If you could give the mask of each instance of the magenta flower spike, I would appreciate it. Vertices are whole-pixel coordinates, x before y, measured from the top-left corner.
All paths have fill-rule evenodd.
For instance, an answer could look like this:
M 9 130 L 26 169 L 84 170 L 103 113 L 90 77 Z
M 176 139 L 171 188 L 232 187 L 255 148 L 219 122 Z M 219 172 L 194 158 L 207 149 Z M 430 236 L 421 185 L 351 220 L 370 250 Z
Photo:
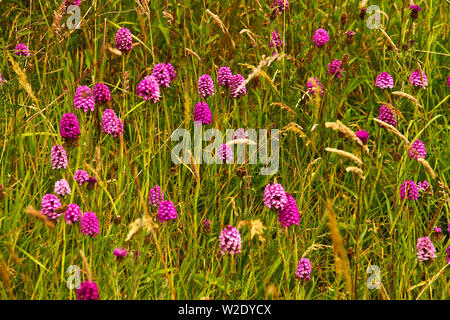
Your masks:
M 23 56 L 27 57 L 30 56 L 30 52 L 26 44 L 24 43 L 18 43 L 20 44 L 16 45 L 14 54 L 18 56 Z
M 62 118 L 60 122 L 60 134 L 63 139 L 67 141 L 77 140 L 81 134 L 78 120 L 75 114 L 69 113 L 65 113 Z
M 174 205 L 171 201 L 165 200 L 167 201 L 162 201 L 159 206 L 158 215 L 158 217 L 162 223 L 169 220 L 173 220 L 177 219 L 177 212 Z
M 421 158 L 425 159 L 426 153 L 425 147 L 424 143 L 420 140 L 416 140 L 411 144 L 409 152 L 409 157 L 412 159 L 416 159 L 417 161 L 420 157 Z
M 132 42 L 132 35 L 129 29 L 128 29 L 124 27 L 117 31 L 115 39 L 115 44 L 116 48 L 123 52 L 129 52 L 131 51 L 133 47 Z
M 391 110 L 388 106 L 384 105 L 383 105 L 380 107 L 378 119 L 383 121 L 393 126 L 396 126 L 397 124 L 397 120 L 395 116 L 395 110 Z M 379 124 L 379 126 L 384 126 L 381 124 Z
M 79 221 L 82 215 L 81 209 L 80 208 L 77 204 L 73 203 L 72 203 L 68 205 L 68 207 L 65 212 L 65 216 L 64 217 L 67 224 L 73 224 Z
M 222 255 L 231 254 L 237 254 L 241 252 L 241 237 L 239 232 L 236 228 L 229 225 L 227 225 L 227 227 L 223 229 L 220 235 L 219 240 L 220 248 L 220 252 Z
M 82 170 L 77 170 L 74 175 L 74 179 L 79 185 L 83 185 L 84 183 L 88 181 L 89 177 L 88 173 L 86 171 Z
M 86 282 L 82 282 L 80 287 L 76 292 L 77 300 L 99 300 L 99 291 L 96 283 L 92 281 L 88 280 Z
M 271 185 L 269 184 L 265 187 L 264 194 L 264 205 L 270 209 L 274 208 L 275 209 L 280 210 L 284 209 L 288 202 L 288 199 L 287 194 L 281 184 L 275 183 Z
M 315 33 L 313 37 L 313 41 L 315 42 L 316 47 L 321 48 L 330 40 L 329 36 L 326 30 L 322 28 L 319 28 Z
M 168 69 L 164 63 L 160 63 L 162 64 L 156 64 L 153 69 L 152 74 L 152 75 L 156 81 L 156 82 L 159 86 L 161 89 L 164 85 L 166 87 L 170 87 L 170 81 L 171 79 L 170 74 Z
M 315 96 L 316 92 L 322 96 L 323 96 L 323 87 L 318 78 L 316 77 L 312 77 L 310 78 L 309 78 L 306 84 L 307 90 L 308 88 L 307 92 Z
M 114 110 L 110 109 L 106 109 L 103 113 L 102 118 L 102 130 L 104 133 L 113 135 L 114 137 L 118 137 L 118 136 L 123 134 L 123 127 L 122 123 L 115 113 Z
M 74 100 L 74 107 L 77 109 L 81 109 L 85 112 L 92 111 L 94 111 L 95 103 L 93 94 L 91 90 L 88 86 L 79 86 L 76 91 L 75 93 Z
M 121 247 L 114 249 L 113 253 L 116 257 L 119 261 L 126 257 L 128 253 L 128 251 L 127 249 L 119 248 Z
M 288 9 L 289 5 L 289 4 L 288 0 L 273 0 L 273 5 L 272 3 L 271 8 L 275 8 L 274 9 L 278 14 L 282 14 Z
M 233 152 L 230 146 L 226 144 L 221 144 L 218 149 L 217 156 L 217 158 L 224 162 L 229 163 L 233 160 Z
M 415 200 L 419 199 L 419 192 L 417 187 L 415 183 L 411 180 L 406 180 L 401 184 L 400 189 L 400 198 L 403 200 L 406 196 L 406 199 Z
M 235 74 L 232 79 L 232 82 L 230 92 L 231 97 L 235 99 L 246 95 L 246 91 L 245 80 L 242 75 L 238 74 Z M 239 89 L 241 86 L 242 84 L 242 88 L 240 89 Z
M 385 72 L 383 72 L 379 74 L 376 79 L 375 86 L 376 86 L 382 89 L 391 88 L 393 88 L 394 84 L 394 81 L 392 77 L 389 73 Z
M 165 65 L 168 72 L 169 73 L 170 81 L 174 80 L 176 77 L 177 76 L 174 68 L 172 64 L 170 63 L 166 63 Z
M 68 160 L 66 152 L 62 145 L 56 145 L 52 148 L 51 153 L 51 157 L 52 169 L 62 169 L 62 168 L 66 169 L 68 164 Z
M 212 114 L 206 102 L 199 102 L 195 105 L 194 112 L 194 123 L 198 124 L 199 125 L 207 125 L 211 124 L 212 120 Z
M 249 137 L 249 135 L 247 131 L 243 128 L 240 128 L 236 130 L 233 135 L 233 139 L 248 139 Z
M 110 91 L 107 85 L 103 83 L 99 82 L 94 86 L 93 93 L 95 102 L 100 104 L 104 104 L 110 101 L 111 101 L 111 96 Z
M 367 144 L 368 140 L 370 136 L 368 132 L 363 130 L 360 130 L 356 132 L 356 135 L 361 141 L 364 145 Z
M 327 69 L 327 74 L 335 76 L 336 78 L 340 78 L 342 75 L 342 73 L 340 73 L 344 70 L 340 67 L 341 61 L 337 59 L 334 59 L 332 63 L 327 65 L 328 71 Z
M 284 206 L 284 208 L 279 210 L 279 223 L 280 221 L 282 227 L 288 227 L 292 225 L 299 225 L 299 223 L 300 217 L 298 208 L 295 199 L 288 193 L 286 193 L 287 198 L 287 202 Z
M 63 197 L 66 195 L 70 195 L 71 193 L 71 189 L 69 184 L 66 179 L 62 179 L 58 181 L 57 181 L 54 186 L 54 192 L 59 195 Z
M 418 5 L 414 4 L 409 7 L 410 11 L 411 9 L 410 14 L 410 16 L 412 20 L 414 20 L 418 18 L 418 16 L 419 12 L 423 9 Z
M 204 74 L 199 78 L 198 83 L 198 92 L 201 97 L 206 98 L 210 96 L 214 95 L 214 83 L 212 79 L 209 75 L 205 74 Z
M 159 185 L 155 185 L 154 187 L 150 189 L 148 197 L 148 204 L 152 206 L 157 208 L 164 199 L 164 195 Z
M 217 78 L 219 85 L 220 86 L 227 87 L 231 87 L 233 75 L 229 67 L 225 66 L 219 68 Z
M 94 237 L 99 233 L 99 222 L 97 217 L 95 213 L 91 212 L 87 211 L 89 212 L 85 212 L 81 218 L 80 232 L 85 235 L 88 235 Z
M 145 100 L 149 100 L 154 103 L 158 102 L 159 101 L 161 97 L 160 88 L 156 79 L 152 76 L 146 76 L 142 81 L 138 83 L 137 90 L 137 94 Z
M 428 236 L 427 236 L 423 238 L 419 238 L 417 244 L 417 257 L 420 262 L 425 262 L 432 261 L 436 258 L 435 249 L 435 248 Z
M 416 70 L 412 72 L 410 76 L 410 84 L 414 86 L 419 87 L 425 88 L 428 84 L 427 77 L 425 73 L 425 72 L 422 71 L 422 75 L 418 70 Z
M 311 264 L 308 258 L 303 258 L 299 261 L 295 275 L 298 279 L 305 281 L 310 279 L 311 269 Z
M 58 222 L 59 221 L 59 217 L 62 213 L 57 212 L 56 209 L 62 206 L 61 205 L 61 204 L 58 197 L 52 194 L 47 194 L 42 198 L 41 205 L 41 213 L 47 216 L 49 220 L 54 220 Z
M 273 29 L 271 41 L 269 43 L 270 48 L 273 48 L 277 50 L 272 53 L 274 56 L 277 52 L 281 51 L 285 45 L 285 44 L 284 40 L 281 40 L 281 38 L 277 30 L 275 29 L 274 31 Z

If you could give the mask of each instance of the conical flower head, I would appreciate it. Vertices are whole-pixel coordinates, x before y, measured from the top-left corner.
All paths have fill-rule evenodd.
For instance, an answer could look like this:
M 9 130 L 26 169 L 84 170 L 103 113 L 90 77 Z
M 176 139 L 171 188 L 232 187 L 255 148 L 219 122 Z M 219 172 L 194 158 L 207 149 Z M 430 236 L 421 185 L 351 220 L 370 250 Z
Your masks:
M 74 100 L 74 107 L 77 109 L 81 109 L 85 112 L 92 111 L 94 111 L 95 103 L 93 94 L 91 90 L 88 86 L 79 86 L 76 91 L 75 93 Z
M 417 139 L 411 144 L 409 152 L 409 157 L 412 159 L 416 159 L 417 161 L 420 157 L 421 158 L 425 159 L 426 153 L 425 147 L 424 143 L 420 140 Z
M 231 87 L 233 75 L 230 68 L 226 66 L 224 66 L 220 68 L 219 67 L 217 79 L 220 86 L 227 87 Z
M 368 132 L 364 130 L 360 130 L 356 132 L 355 135 L 360 139 L 363 144 L 367 144 L 368 140 L 370 136 Z
M 418 189 L 415 183 L 411 180 L 406 180 L 401 184 L 400 189 L 400 198 L 403 199 L 406 197 L 407 199 L 416 200 L 419 198 L 419 194 Z
M 145 100 L 150 100 L 151 102 L 155 103 L 160 100 L 161 94 L 160 92 L 160 88 L 156 80 L 153 76 L 146 76 L 142 81 L 138 83 L 137 89 L 137 93 L 139 97 L 140 96 Z
M 164 195 L 159 185 L 155 185 L 154 187 L 150 189 L 148 197 L 148 204 L 154 207 L 159 207 L 160 203 L 164 200 Z
M 94 99 L 96 103 L 103 104 L 107 102 L 111 101 L 111 96 L 110 91 L 107 85 L 103 83 L 99 82 L 94 87 L 93 91 Z
M 339 66 L 341 65 L 341 61 L 337 59 L 334 59 L 331 64 L 328 64 L 327 67 L 328 67 L 327 74 L 335 76 L 336 78 L 340 78 L 342 76 L 341 72 L 344 70 Z
M 41 213 L 47 216 L 49 220 L 54 220 L 58 221 L 59 216 L 63 213 L 61 213 L 57 212 L 57 208 L 61 207 L 61 204 L 57 196 L 56 196 L 52 194 L 47 194 L 42 198 L 41 205 Z
M 217 156 L 218 159 L 227 163 L 229 163 L 233 158 L 233 152 L 230 146 L 226 144 L 221 144 L 218 149 Z
M 51 153 L 51 158 L 52 168 L 54 169 L 58 169 L 67 168 L 68 162 L 68 160 L 66 152 L 62 145 L 57 145 L 52 148 Z
M 297 278 L 302 280 L 305 281 L 310 279 L 311 269 L 311 264 L 308 258 L 303 258 L 299 261 L 296 272 L 295 274 Z
M 200 122 L 197 124 L 209 125 L 212 121 L 212 115 L 207 103 L 205 102 L 198 102 L 195 107 L 194 110 L 194 121 L 195 123 Z
M 220 251 L 222 255 L 229 254 L 237 254 L 241 252 L 241 237 L 239 232 L 236 228 L 229 225 L 227 227 L 223 229 L 221 233 L 219 238 L 220 246 Z
M 326 30 L 322 28 L 319 28 L 315 33 L 313 37 L 313 41 L 315 42 L 316 47 L 320 48 L 324 46 L 330 39 L 329 40 L 329 36 Z
M 127 52 L 131 51 L 133 47 L 132 42 L 132 35 L 129 29 L 128 29 L 124 27 L 117 31 L 115 39 L 115 44 L 116 48 L 123 52 Z
M 121 260 L 128 254 L 128 250 L 127 249 L 119 248 L 121 247 L 114 249 L 113 253 L 115 257 L 119 260 Z
M 166 70 L 168 71 L 170 79 L 170 81 L 174 80 L 176 77 L 176 73 L 174 68 L 172 64 L 170 63 L 166 63 L 165 66 L 166 66 Z
M 394 84 L 394 81 L 392 77 L 389 73 L 385 72 L 381 72 L 377 77 L 376 79 L 375 86 L 376 86 L 382 89 L 391 88 L 393 88 Z
M 80 208 L 77 204 L 73 203 L 72 203 L 68 205 L 68 207 L 65 212 L 65 216 L 64 217 L 67 224 L 70 224 L 75 223 L 79 221 L 82 215 L 81 209 Z
M 396 126 L 397 124 L 397 120 L 393 112 L 390 108 L 385 105 L 383 105 L 380 107 L 378 119 L 383 121 L 393 126 Z M 381 124 L 379 124 L 379 126 L 384 126 Z
M 240 128 L 236 130 L 233 135 L 233 139 L 248 139 L 249 137 L 249 135 L 247 131 L 243 128 Z
M 79 169 L 81 170 L 77 170 L 74 174 L 74 180 L 80 185 L 81 185 L 88 181 L 89 177 L 88 173 L 86 171 Z
M 435 248 L 428 236 L 427 236 L 423 238 L 419 238 L 417 244 L 417 257 L 420 262 L 432 261 L 436 258 L 435 249 Z
M 410 16 L 412 20 L 414 20 L 418 18 L 418 15 L 419 13 L 422 9 L 419 5 L 413 4 L 408 8 L 412 11 L 410 11 Z
M 88 280 L 86 282 L 82 282 L 79 289 L 76 292 L 77 300 L 99 300 L 99 291 L 96 283 L 92 281 Z
M 85 235 L 88 235 L 94 237 L 99 233 L 99 222 L 97 217 L 95 213 L 93 212 L 89 212 L 89 211 L 84 213 L 81 219 L 80 232 Z
M 278 14 L 282 14 L 288 9 L 289 5 L 289 4 L 288 0 L 273 0 L 273 5 L 272 3 L 271 8 L 275 8 L 274 9 Z
M 201 97 L 206 98 L 212 95 L 214 95 L 214 83 L 212 79 L 209 75 L 205 74 L 204 74 L 199 78 L 198 83 L 198 92 Z
M 14 54 L 18 56 L 30 56 L 30 52 L 28 48 L 25 43 L 18 43 L 20 44 L 16 45 Z
M 54 186 L 54 192 L 59 195 L 63 197 L 66 195 L 70 195 L 71 193 L 71 189 L 69 184 L 66 179 L 62 179 L 58 181 L 57 181 Z
M 177 212 L 174 205 L 171 201 L 165 200 L 167 201 L 162 201 L 159 206 L 158 215 L 159 220 L 160 218 L 161 223 L 163 223 L 168 220 L 172 220 L 177 219 Z
M 160 88 L 164 86 L 166 87 L 170 87 L 170 80 L 171 80 L 170 76 L 169 71 L 164 63 L 160 63 L 162 64 L 156 64 L 153 69 L 152 74 L 157 83 L 160 87 Z
M 246 95 L 246 91 L 245 80 L 242 75 L 238 74 L 235 74 L 232 79 L 232 82 L 230 92 L 231 97 L 235 99 Z
M 418 182 L 417 184 L 417 188 L 421 191 L 427 191 L 430 186 L 429 182 L 426 180 L 422 181 L 424 182 Z
M 286 193 L 287 198 L 287 202 L 282 209 L 279 210 L 279 223 L 280 221 L 282 227 L 288 227 L 292 225 L 299 225 L 299 223 L 300 217 L 298 208 L 295 199 L 288 193 Z
M 273 29 L 271 41 L 269 43 L 270 48 L 275 48 L 277 51 L 278 52 L 282 50 L 282 49 L 285 45 L 284 40 L 282 40 L 278 32 L 279 31 L 275 29 L 274 31 Z M 273 55 L 277 53 L 274 50 Z
M 106 109 L 103 113 L 102 118 L 102 131 L 107 134 L 111 134 L 115 137 L 119 137 L 118 136 L 123 134 L 123 127 L 122 123 L 115 113 L 114 110 L 110 109 Z
M 78 139 L 81 134 L 78 120 L 75 114 L 69 113 L 65 113 L 62 118 L 60 122 L 60 134 L 63 139 L 68 140 L 74 140 Z
M 315 95 L 317 93 L 321 95 L 322 97 L 323 93 L 323 87 L 318 78 L 316 77 L 311 77 L 313 78 L 309 78 L 306 84 L 307 90 L 308 88 L 308 93 Z
M 288 199 L 287 194 L 284 189 L 280 184 L 276 183 L 272 184 L 273 185 L 268 184 L 265 188 L 264 193 L 264 205 L 270 209 L 274 208 L 275 209 L 280 210 L 284 209 L 287 203 L 288 203 Z
M 424 88 L 428 85 L 427 78 L 426 74 L 422 71 L 422 75 L 418 70 L 416 70 L 412 72 L 410 76 L 410 81 L 411 85 Z

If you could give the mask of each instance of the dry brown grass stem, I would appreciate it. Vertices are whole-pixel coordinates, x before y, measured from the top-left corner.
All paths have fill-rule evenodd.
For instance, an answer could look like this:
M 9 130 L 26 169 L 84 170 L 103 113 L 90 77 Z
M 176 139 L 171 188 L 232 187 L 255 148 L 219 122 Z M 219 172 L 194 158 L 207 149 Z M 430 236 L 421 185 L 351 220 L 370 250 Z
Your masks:
M 326 148 L 325 150 L 332 153 L 335 153 L 341 156 L 349 159 L 359 164 L 359 165 L 363 165 L 363 163 L 361 159 L 354 155 L 348 152 L 338 149 L 330 148 Z
M 375 118 L 373 118 L 373 120 L 380 124 L 382 124 L 387 130 L 391 132 L 397 136 L 402 140 L 405 142 L 405 146 L 409 151 L 410 146 L 410 142 L 394 127 L 391 125 L 379 119 Z
M 364 180 L 365 178 L 363 170 L 358 167 L 350 166 L 351 167 L 347 167 L 346 170 L 348 172 L 352 172 L 358 174 L 361 179 Z
M 25 209 L 25 213 L 30 216 L 33 217 L 34 217 L 44 222 L 45 226 L 52 229 L 55 227 L 55 223 L 53 221 L 49 220 L 47 216 L 43 214 L 38 210 L 34 208 L 31 206 L 30 206 Z
M 419 158 L 418 161 L 419 162 L 423 165 L 428 172 L 432 178 L 433 179 L 437 178 L 436 177 L 436 175 L 434 171 L 431 167 L 429 163 L 423 158 Z
M 351 129 L 346 126 L 341 122 L 337 119 L 336 122 L 326 122 L 325 125 L 328 128 L 332 128 L 330 129 L 336 130 L 344 134 L 349 138 L 356 142 L 367 152 L 370 152 L 366 144 L 365 146 L 362 142 Z
M 401 91 L 395 91 L 391 93 L 394 95 L 400 96 L 406 98 L 416 104 L 418 107 L 423 108 L 420 104 L 416 98 L 408 94 Z
M 228 31 L 228 30 L 224 24 L 218 16 L 210 11 L 208 8 L 206 11 L 208 15 L 212 17 L 212 18 L 221 29 L 224 34 L 228 37 L 233 47 L 234 49 L 235 47 L 235 43 L 232 38 Z

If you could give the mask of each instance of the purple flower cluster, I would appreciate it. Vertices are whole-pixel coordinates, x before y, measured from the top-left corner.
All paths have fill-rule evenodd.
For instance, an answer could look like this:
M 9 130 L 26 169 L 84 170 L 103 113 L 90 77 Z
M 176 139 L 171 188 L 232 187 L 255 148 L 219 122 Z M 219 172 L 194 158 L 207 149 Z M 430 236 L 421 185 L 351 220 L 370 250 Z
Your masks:
M 149 100 L 154 103 L 158 102 L 159 101 L 161 97 L 160 88 L 156 79 L 152 76 L 146 76 L 143 80 L 139 82 L 137 88 L 137 92 L 138 96 L 140 96 L 145 100 Z
M 201 97 L 206 98 L 210 96 L 214 95 L 214 83 L 212 79 L 209 75 L 205 74 L 201 75 L 198 81 L 198 92 Z
M 419 197 L 419 192 L 417 187 L 415 183 L 411 180 L 406 180 L 401 184 L 400 189 L 400 198 L 403 199 L 406 197 L 406 199 L 417 200 Z
M 308 93 L 313 94 L 319 93 L 322 97 L 323 93 L 323 87 L 318 78 L 316 77 L 312 77 L 314 78 L 309 78 L 306 84 L 307 90 L 308 88 Z
M 417 187 L 420 191 L 424 191 L 428 190 L 428 189 L 430 186 L 427 180 L 422 181 L 424 182 L 419 182 L 417 183 Z
M 62 118 L 60 122 L 60 134 L 63 139 L 68 140 L 74 140 L 78 139 L 81 134 L 78 120 L 75 114 L 69 113 L 65 113 Z
M 99 222 L 97 217 L 95 213 L 93 212 L 87 211 L 89 212 L 85 212 L 81 218 L 80 231 L 85 235 L 89 235 L 93 237 L 95 237 L 99 232 Z
M 321 48 L 330 40 L 329 36 L 326 30 L 322 28 L 319 28 L 315 33 L 313 37 L 313 41 L 315 42 L 316 47 Z
M 205 102 L 199 102 L 195 105 L 194 112 L 194 122 L 200 125 L 209 125 L 212 121 L 212 115 L 207 103 Z
M 95 103 L 93 94 L 91 90 L 88 86 L 79 86 L 76 91 L 75 93 L 74 100 L 73 104 L 76 109 L 81 109 L 85 112 L 92 111 L 94 111 Z
M 115 44 L 116 48 L 123 52 L 127 52 L 131 51 L 133 47 L 132 42 L 132 35 L 129 29 L 128 29 L 124 27 L 117 31 L 115 39 Z
M 289 4 L 288 0 L 273 0 L 273 5 L 272 3 L 271 8 L 275 8 L 274 9 L 278 14 L 282 14 L 288 9 L 289 5 Z
M 285 45 L 284 40 L 282 40 L 277 30 L 276 29 L 272 31 L 272 36 L 271 40 L 269 44 L 270 48 L 274 48 L 276 51 L 273 52 L 273 55 L 277 54 L 275 53 L 281 51 Z
M 240 128 L 236 130 L 233 135 L 233 139 L 248 139 L 249 137 L 249 135 L 247 131 L 243 128 Z
M 62 206 L 61 205 L 61 204 L 57 196 L 56 196 L 52 194 L 47 194 L 42 198 L 41 205 L 41 213 L 47 216 L 49 220 L 54 220 L 58 221 L 59 215 L 63 214 L 55 210 Z
M 218 149 L 217 156 L 217 158 L 221 160 L 222 161 L 226 161 L 224 162 L 229 163 L 233 158 L 233 154 L 232 150 L 230 146 L 226 144 L 221 144 Z
M 73 203 L 72 203 L 68 205 L 68 207 L 65 212 L 65 216 L 64 217 L 67 224 L 72 224 L 77 222 L 80 220 L 82 213 L 80 208 L 77 204 Z
M 335 78 L 340 78 L 342 75 L 341 71 L 343 71 L 343 69 L 339 66 L 341 65 L 341 61 L 337 59 L 334 59 L 331 64 L 328 64 L 327 67 L 328 68 L 327 73 L 328 74 L 335 76 L 337 77 Z
M 99 82 L 94 87 L 93 91 L 94 99 L 96 103 L 103 104 L 108 102 L 111 101 L 111 96 L 110 91 L 107 85 L 103 83 Z
M 297 278 L 302 280 L 305 281 L 310 279 L 311 269 L 311 264 L 308 258 L 302 258 L 298 263 L 297 269 L 295 274 Z
M 376 86 L 382 89 L 391 88 L 393 88 L 394 84 L 394 81 L 392 77 L 389 73 L 385 72 L 381 72 L 377 77 L 376 79 L 375 86 Z
M 67 180 L 63 179 L 57 181 L 54 186 L 54 192 L 59 195 L 63 197 L 66 195 L 70 195 L 71 193 L 71 189 Z
M 159 207 L 160 203 L 164 200 L 164 195 L 159 185 L 155 185 L 154 187 L 150 189 L 148 197 L 148 204 L 154 207 Z
M 235 99 L 246 95 L 246 91 L 245 80 L 241 74 L 235 74 L 232 79 L 232 82 L 230 90 L 231 97 Z
M 163 223 L 168 220 L 178 219 L 177 218 L 177 212 L 174 205 L 171 201 L 165 200 L 167 201 L 162 201 L 159 206 L 158 215 L 159 220 L 160 218 L 161 223 Z
M 418 18 L 418 15 L 419 13 L 422 9 L 419 5 L 413 4 L 411 5 L 409 6 L 411 7 L 409 7 L 411 11 L 410 14 L 411 19 L 414 20 Z
M 265 187 L 264 194 L 264 202 L 265 206 L 271 209 L 273 208 L 279 210 L 284 209 L 285 206 L 288 202 L 287 194 L 281 184 L 275 183 L 271 185 L 269 184 Z
M 425 158 L 426 154 L 425 146 L 423 142 L 420 140 L 416 140 L 410 145 L 409 156 L 412 160 L 413 159 Z
M 435 249 L 435 248 L 428 236 L 427 236 L 423 238 L 419 238 L 417 244 L 417 257 L 420 262 L 423 262 L 432 261 L 436 258 Z
M 30 52 L 28 48 L 25 43 L 18 43 L 20 44 L 16 45 L 14 54 L 18 56 L 24 56 L 26 57 L 30 56 Z
M 425 88 L 428 84 L 427 77 L 425 73 L 425 72 L 420 73 L 418 70 L 416 70 L 412 72 L 410 76 L 410 82 L 413 86 Z
M 128 254 L 128 250 L 127 249 L 119 248 L 121 247 L 114 249 L 113 253 L 114 255 L 115 257 L 116 255 L 117 260 L 121 260 Z
M 99 300 L 99 293 L 97 285 L 95 282 L 88 280 L 86 282 L 82 282 L 79 289 L 76 291 L 77 300 Z
M 282 227 L 288 227 L 291 225 L 299 225 L 299 223 L 300 217 L 298 208 L 295 199 L 288 193 L 286 193 L 287 198 L 287 202 L 282 209 L 279 210 L 279 213 L 278 217 Z
M 397 124 L 397 120 L 395 116 L 395 110 L 391 110 L 388 106 L 384 105 L 383 105 L 380 107 L 378 119 L 383 121 L 393 126 L 396 126 Z M 379 124 L 379 126 L 384 126 L 381 124 Z
M 51 153 L 51 158 L 52 168 L 54 169 L 58 169 L 67 168 L 68 162 L 68 160 L 66 152 L 62 145 L 56 145 L 52 148 Z
M 102 119 L 102 131 L 107 134 L 111 134 L 115 137 L 119 137 L 118 136 L 123 134 L 123 124 L 112 109 L 107 109 L 103 112 Z
M 368 132 L 363 130 L 360 130 L 356 132 L 356 136 L 360 139 L 363 144 L 367 144 L 368 140 L 370 136 Z
M 219 68 L 217 78 L 219 85 L 220 86 L 227 87 L 231 87 L 233 75 L 230 68 L 226 66 L 224 66 Z
M 170 84 L 171 80 L 175 78 L 176 76 L 173 66 L 169 63 L 168 64 L 162 63 L 155 65 L 152 72 L 152 75 L 156 81 L 160 88 L 164 86 L 166 87 L 170 87 Z
M 74 179 L 79 185 L 83 185 L 84 183 L 88 181 L 89 177 L 88 173 L 86 171 L 79 169 L 81 170 L 77 170 L 74 174 Z
M 219 238 L 220 246 L 220 252 L 222 255 L 229 254 L 237 254 L 241 252 L 241 237 L 239 232 L 236 228 L 229 225 L 227 225 L 227 227 L 223 229 L 221 233 Z

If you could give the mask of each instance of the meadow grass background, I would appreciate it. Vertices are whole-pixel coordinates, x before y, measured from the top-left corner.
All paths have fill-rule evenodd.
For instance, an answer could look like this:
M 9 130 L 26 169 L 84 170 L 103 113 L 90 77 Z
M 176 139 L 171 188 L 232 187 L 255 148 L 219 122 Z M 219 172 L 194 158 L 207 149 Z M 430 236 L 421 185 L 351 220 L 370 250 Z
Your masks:
M 445 249 L 450 243 L 448 233 L 441 242 L 433 241 L 437 252 L 436 262 L 426 265 L 416 260 L 416 239 L 432 234 L 434 225 L 446 230 L 450 218 L 448 197 L 438 183 L 449 186 L 449 87 L 448 1 L 417 1 L 423 9 L 413 25 L 409 16 L 408 1 L 376 1 L 383 12 L 382 26 L 398 49 L 398 57 L 380 30 L 370 30 L 359 16 L 358 1 L 291 1 L 286 14 L 270 16 L 270 1 L 149 1 L 147 10 L 141 10 L 134 1 L 82 1 L 82 28 L 69 33 L 66 26 L 59 37 L 52 26 L 59 1 L 0 1 L 0 73 L 5 81 L 0 87 L 1 146 L 0 183 L 4 186 L 0 209 L 1 299 L 75 299 L 75 291 L 66 287 L 68 265 L 80 265 L 84 281 L 87 270 L 78 251 L 83 250 L 102 299 L 417 299 L 448 299 L 450 291 Z M 216 94 L 206 100 L 214 116 L 210 127 L 225 131 L 229 128 L 281 129 L 294 122 L 303 130 L 285 130 L 280 140 L 280 166 L 275 176 L 260 176 L 261 165 L 198 165 L 199 183 L 190 166 L 172 164 L 170 135 L 178 127 L 193 131 L 192 108 L 201 100 L 197 92 L 197 79 L 205 72 L 215 80 Z M 39 209 L 42 196 L 53 191 L 54 183 L 63 177 L 71 183 L 72 192 L 62 203 L 78 202 L 83 212 L 94 211 L 100 219 L 100 234 L 94 238 L 81 235 L 77 226 L 67 225 L 62 218 L 53 230 L 24 213 L 29 205 Z M 261 69 L 268 76 L 258 75 L 247 84 L 247 96 L 233 101 L 216 82 L 218 68 L 225 65 L 246 78 L 264 58 L 273 54 L 268 44 L 274 27 L 285 39 L 284 57 Z M 148 190 L 159 183 L 167 200 L 174 202 L 179 219 L 158 225 L 154 235 L 143 230 L 126 243 L 129 224 L 147 212 L 154 218 L 156 210 L 146 204 Z M 420 163 L 410 159 L 402 141 L 374 122 L 382 102 L 389 102 L 402 113 L 397 128 L 411 141 L 418 137 L 427 145 L 427 160 L 438 176 L 434 180 Z M 300 214 L 300 225 L 281 229 L 276 213 L 263 206 L 263 188 L 276 179 L 296 199 Z M 178 76 L 156 104 L 145 102 L 135 94 L 137 83 L 150 73 L 153 64 L 171 61 Z M 78 147 L 67 148 L 69 163 L 68 170 L 52 170 L 50 160 L 51 146 L 63 143 L 59 135 L 59 120 L 67 111 L 77 114 L 82 133 Z M 241 227 L 242 252 L 235 256 L 220 256 L 218 236 L 225 225 L 259 219 L 265 227 L 261 238 L 251 236 L 248 224 Z M 100 80 L 109 85 L 113 101 L 87 114 L 73 108 L 74 92 L 78 85 L 92 86 Z M 323 124 L 338 119 L 351 128 L 368 130 L 370 153 L 362 156 L 359 146 Z M 431 182 L 433 194 L 414 201 L 400 201 L 399 186 L 406 179 Z M 329 212 L 334 212 L 348 266 L 351 286 L 334 262 L 340 248 L 333 246 L 329 223 Z M 124 123 L 123 140 L 101 133 L 101 113 L 105 108 L 113 108 Z M 119 27 L 130 28 L 135 46 L 130 53 L 119 57 L 106 48 L 114 45 L 114 36 Z M 324 150 L 328 147 L 341 149 L 363 157 L 365 181 L 344 169 L 354 163 Z M 100 180 L 92 192 L 74 182 L 73 172 L 82 168 Z M 308 257 L 313 267 L 311 280 L 303 282 L 293 277 L 300 257 Z M 410 86 L 409 76 L 419 62 L 430 83 L 425 90 Z M 341 79 L 329 78 L 326 65 L 336 58 L 342 60 L 346 53 L 349 58 Z M 318 100 L 305 94 L 307 78 L 318 77 L 326 94 Z M 373 86 L 377 75 L 384 71 L 394 75 L 394 90 L 381 90 Z M 365 272 L 370 264 L 380 267 L 381 289 L 369 290 L 365 282 L 372 274 Z M 319 27 L 327 29 L 331 39 L 323 49 L 316 48 L 311 37 Z M 8 52 L 25 73 L 36 100 L 25 90 L 8 57 Z M 113 255 L 113 249 L 120 246 L 139 251 L 137 259 L 131 254 L 119 264 Z M 12 55 L 15 44 L 25 42 L 33 53 L 27 59 Z M 400 90 L 417 98 L 422 107 L 391 93 Z M 217 14 L 229 32 L 225 34 L 206 10 Z M 358 32 L 352 45 L 344 44 L 346 30 Z M 202 232 L 202 220 L 211 219 L 211 233 Z M 403 51 L 402 45 L 415 39 L 416 44 Z M 341 25 L 341 14 L 348 14 L 348 24 Z M 59 24 L 65 24 L 66 14 Z

